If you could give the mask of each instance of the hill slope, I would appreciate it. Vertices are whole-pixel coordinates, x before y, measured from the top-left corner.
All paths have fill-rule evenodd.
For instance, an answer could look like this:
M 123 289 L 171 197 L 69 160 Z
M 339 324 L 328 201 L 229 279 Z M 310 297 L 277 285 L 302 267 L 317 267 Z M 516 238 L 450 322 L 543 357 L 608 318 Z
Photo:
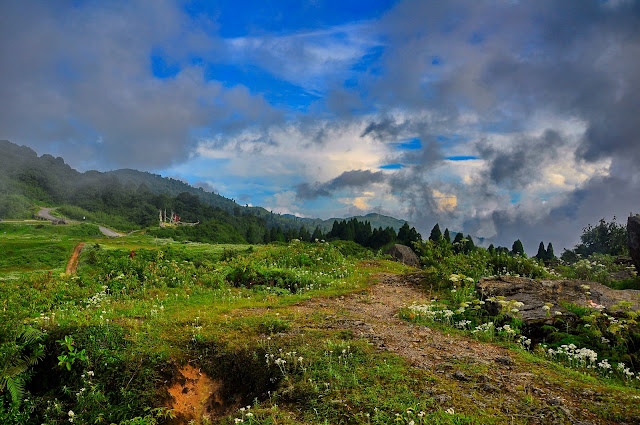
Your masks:
M 81 173 L 73 169 L 60 158 L 45 154 L 39 157 L 36 152 L 25 146 L 20 146 L 5 140 L 0 140 L 0 217 L 11 218 L 24 218 L 31 215 L 30 208 L 32 203 L 54 205 L 68 203 L 90 209 L 89 198 L 117 196 L 119 191 L 138 192 L 150 192 L 155 195 L 165 195 L 169 197 L 176 197 L 182 193 L 188 193 L 197 196 L 202 204 L 221 209 L 236 216 L 250 214 L 263 219 L 267 227 L 280 227 L 284 229 L 298 229 L 303 225 L 310 231 L 318 227 L 325 232 L 330 230 L 337 217 L 326 220 L 283 215 L 271 212 L 261 207 L 253 207 L 241 206 L 233 200 L 220 195 L 197 188 L 178 180 L 147 172 L 130 169 L 123 169 L 107 172 L 89 171 Z M 372 228 L 391 227 L 398 231 L 405 221 L 374 213 L 356 217 L 360 221 L 370 221 Z

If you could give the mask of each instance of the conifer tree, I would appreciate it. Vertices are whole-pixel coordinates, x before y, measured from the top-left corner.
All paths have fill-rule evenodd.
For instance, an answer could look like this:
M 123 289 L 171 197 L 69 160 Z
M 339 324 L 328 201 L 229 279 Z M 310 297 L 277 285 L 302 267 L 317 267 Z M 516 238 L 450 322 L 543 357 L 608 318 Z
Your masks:
M 524 257 L 525 254 L 522 242 L 518 239 L 513 243 L 511 252 L 513 256 L 518 255 Z
M 399 229 L 397 237 L 399 242 L 402 244 L 408 245 L 409 241 L 409 237 L 410 229 L 408 222 L 405 222 L 401 228 Z
M 431 231 L 431 233 L 429 237 L 429 240 L 436 242 L 440 241 L 441 237 L 442 239 L 442 234 L 438 223 L 436 223 L 436 224 Z
M 536 258 L 540 260 L 546 260 L 547 258 L 547 252 L 545 249 L 543 241 L 541 241 L 539 245 L 538 251 L 535 257 Z
M 475 243 L 474 245 L 473 239 L 471 235 L 468 235 L 467 237 L 467 241 L 468 241 L 466 245 L 467 247 L 467 251 L 471 251 L 475 249 Z
M 551 242 L 550 241 L 547 247 L 545 258 L 547 261 L 551 261 L 555 259 L 556 258 L 554 252 L 553 247 Z
M 449 229 L 447 228 L 446 227 L 443 237 L 446 242 L 450 244 L 451 243 L 451 239 Z
M 317 241 L 325 239 L 321 229 L 317 226 L 313 233 L 311 237 L 311 241 L 313 242 L 317 240 L 315 239 L 319 240 Z

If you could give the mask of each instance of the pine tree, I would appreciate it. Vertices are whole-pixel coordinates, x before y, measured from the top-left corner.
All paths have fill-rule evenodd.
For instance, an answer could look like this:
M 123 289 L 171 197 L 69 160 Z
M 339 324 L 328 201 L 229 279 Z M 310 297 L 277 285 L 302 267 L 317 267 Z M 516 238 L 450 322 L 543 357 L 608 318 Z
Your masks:
M 449 229 L 447 228 L 446 227 L 443 237 L 446 242 L 450 244 L 451 243 L 451 239 Z
M 463 234 L 460 232 L 458 233 L 457 233 L 455 237 L 453 242 L 454 244 L 459 243 L 461 243 L 464 238 Z
M 546 260 L 547 258 L 547 252 L 545 249 L 543 241 L 541 241 L 539 245 L 538 251 L 535 257 L 536 258 L 539 260 Z
M 467 251 L 471 251 L 475 250 L 475 245 L 473 241 L 473 239 L 471 235 L 468 235 L 467 238 L 468 241 L 466 245 L 467 249 Z
M 518 239 L 513 243 L 511 252 L 513 256 L 518 255 L 524 257 L 525 254 L 522 242 Z
M 300 227 L 299 234 L 299 239 L 305 242 L 309 242 L 311 237 L 311 236 L 304 225 Z
M 440 241 L 441 237 L 442 239 L 442 234 L 438 223 L 436 223 L 436 224 L 431 231 L 431 233 L 429 239 L 430 240 L 436 242 Z
M 495 248 L 493 244 L 490 244 L 488 248 L 488 253 L 492 256 L 494 256 L 496 252 Z
M 407 245 L 409 244 L 410 228 L 408 222 L 405 222 L 401 228 L 399 229 L 397 237 L 398 237 L 398 241 L 402 244 Z
M 316 227 L 311 237 L 311 241 L 313 242 L 317 240 L 319 241 L 324 239 L 324 236 L 321 229 L 318 227 Z
M 556 259 L 554 252 L 553 247 L 551 242 L 550 241 L 547 247 L 545 259 L 547 261 L 551 261 L 555 259 Z

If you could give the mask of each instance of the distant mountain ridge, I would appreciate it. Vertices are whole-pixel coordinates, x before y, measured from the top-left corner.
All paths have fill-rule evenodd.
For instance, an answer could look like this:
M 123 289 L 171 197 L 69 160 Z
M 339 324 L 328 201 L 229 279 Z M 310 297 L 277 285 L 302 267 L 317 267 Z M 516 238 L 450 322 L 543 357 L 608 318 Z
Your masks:
M 164 194 L 173 197 L 185 192 L 198 196 L 203 204 L 219 208 L 236 215 L 243 214 L 250 214 L 263 218 L 268 226 L 286 229 L 298 229 L 303 225 L 311 231 L 317 227 L 326 232 L 330 230 L 336 220 L 350 220 L 354 218 L 360 221 L 369 221 L 373 229 L 391 227 L 398 231 L 405 221 L 376 213 L 342 218 L 332 218 L 325 220 L 318 218 L 303 218 L 287 214 L 274 213 L 261 207 L 250 207 L 240 205 L 233 200 L 172 178 L 133 169 L 122 169 L 104 172 L 92 170 L 82 173 L 70 167 L 62 158 L 44 154 L 39 157 L 35 151 L 28 147 L 18 145 L 6 140 L 0 140 L 0 217 L 12 215 L 13 210 L 27 207 L 30 202 L 56 204 L 67 198 L 73 190 L 92 185 L 109 184 L 115 180 L 125 187 L 131 186 L 144 188 L 155 194 Z

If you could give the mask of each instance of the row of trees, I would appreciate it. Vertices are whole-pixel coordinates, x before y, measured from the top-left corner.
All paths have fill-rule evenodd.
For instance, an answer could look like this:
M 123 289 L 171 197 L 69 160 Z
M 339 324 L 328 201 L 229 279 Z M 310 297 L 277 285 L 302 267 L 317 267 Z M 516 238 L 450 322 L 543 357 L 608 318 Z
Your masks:
M 374 229 L 369 221 L 360 221 L 355 218 L 348 220 L 337 220 L 333 222 L 332 229 L 325 234 L 320 227 L 316 227 L 312 234 L 304 225 L 297 229 L 283 229 L 279 226 L 266 229 L 263 239 L 263 243 L 280 242 L 289 242 L 295 239 L 307 242 L 311 242 L 317 240 L 338 240 L 353 241 L 365 247 L 376 250 L 393 243 L 399 243 L 413 247 L 414 242 L 422 241 L 422 236 L 418 233 L 414 227 L 410 227 L 406 221 L 396 234 L 395 228 L 389 227 L 384 228 L 380 227 Z
M 471 235 L 465 237 L 463 233 L 456 233 L 452 242 L 450 232 L 446 227 L 444 233 L 442 233 L 439 225 L 437 222 L 430 232 L 429 241 L 439 244 L 444 244 L 451 245 L 454 252 L 457 253 L 467 253 L 477 249 Z
M 353 241 L 365 247 L 374 249 L 378 249 L 389 244 L 396 243 L 412 246 L 414 242 L 420 242 L 423 238 L 417 231 L 406 222 L 402 226 L 396 234 L 395 228 L 389 227 L 384 228 L 380 227 L 373 229 L 369 221 L 362 222 L 353 217 L 351 220 L 334 221 L 332 228 L 324 237 L 329 240 L 336 239 L 349 241 Z
M 556 258 L 554 253 L 553 246 L 551 242 L 549 242 L 546 249 L 542 240 L 539 245 L 538 251 L 535 257 L 536 258 L 543 261 L 547 264 L 555 260 Z

